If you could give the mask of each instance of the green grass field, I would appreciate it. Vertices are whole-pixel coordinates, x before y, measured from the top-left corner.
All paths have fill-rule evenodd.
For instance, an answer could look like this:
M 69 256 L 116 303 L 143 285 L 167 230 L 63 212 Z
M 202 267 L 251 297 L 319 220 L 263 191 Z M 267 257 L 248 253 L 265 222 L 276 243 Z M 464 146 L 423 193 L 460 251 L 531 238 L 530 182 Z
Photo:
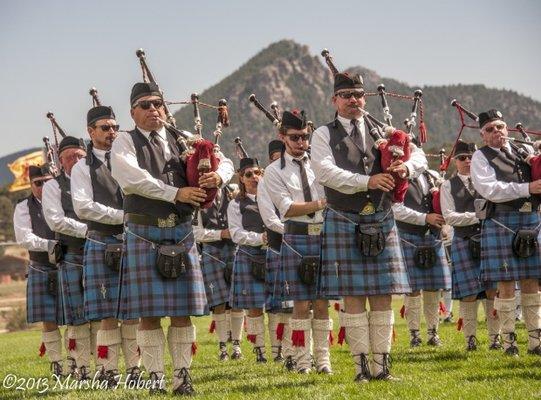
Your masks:
M 519 323 L 518 333 L 521 356 L 517 358 L 509 358 L 500 353 L 488 351 L 485 324 L 480 321 L 478 335 L 480 343 L 479 350 L 474 353 L 465 353 L 462 334 L 456 331 L 455 324 L 442 324 L 440 333 L 444 343 L 443 347 L 435 349 L 424 346 L 410 351 L 405 321 L 397 317 L 396 328 L 397 335 L 393 350 L 393 373 L 403 379 L 400 383 L 374 382 L 360 386 L 353 382 L 354 370 L 347 346 L 341 347 L 335 344 L 331 347 L 334 376 L 325 376 L 316 374 L 302 375 L 286 372 L 280 364 L 270 362 L 265 365 L 256 365 L 248 342 L 243 343 L 244 358 L 240 361 L 220 363 L 217 359 L 216 337 L 208 333 L 209 317 L 194 319 L 197 326 L 199 348 L 192 367 L 192 375 L 198 398 L 219 399 L 229 398 L 234 399 L 343 399 L 358 398 L 379 400 L 392 398 L 453 399 L 528 399 L 541 398 L 541 357 L 526 355 L 526 334 L 523 323 Z M 150 397 L 146 391 L 120 389 L 113 391 L 87 390 L 50 390 L 40 395 L 37 390 L 18 390 L 5 388 L 7 374 L 13 374 L 31 387 L 30 379 L 48 376 L 48 360 L 37 356 L 40 342 L 40 331 L 33 330 L 0 335 L 0 378 L 3 382 L 0 392 L 0 399 L 41 398 L 92 399 L 134 399 Z M 166 370 L 171 376 L 171 361 L 166 358 Z M 338 317 L 333 310 L 336 338 Z M 401 301 L 396 300 L 394 304 L 397 316 Z

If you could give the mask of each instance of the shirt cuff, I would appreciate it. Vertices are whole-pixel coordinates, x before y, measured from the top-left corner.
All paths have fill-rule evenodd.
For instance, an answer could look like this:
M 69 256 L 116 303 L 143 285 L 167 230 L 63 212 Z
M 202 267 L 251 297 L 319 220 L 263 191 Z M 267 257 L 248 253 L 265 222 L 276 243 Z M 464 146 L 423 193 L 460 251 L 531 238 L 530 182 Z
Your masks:
M 519 197 L 530 197 L 529 187 L 529 183 L 521 183 L 523 184 L 519 184 L 519 193 L 522 195 Z
M 368 182 L 371 176 L 358 174 L 356 176 L 355 174 L 356 181 L 356 185 L 359 189 L 359 191 L 367 191 L 368 189 Z
M 179 188 L 172 186 L 166 185 L 164 189 L 164 201 L 170 202 L 171 203 L 175 203 L 175 201 L 176 195 L 179 189 Z
M 281 202 L 280 201 L 279 209 L 280 215 L 285 216 L 293 203 L 292 199 L 288 198 L 283 198 Z

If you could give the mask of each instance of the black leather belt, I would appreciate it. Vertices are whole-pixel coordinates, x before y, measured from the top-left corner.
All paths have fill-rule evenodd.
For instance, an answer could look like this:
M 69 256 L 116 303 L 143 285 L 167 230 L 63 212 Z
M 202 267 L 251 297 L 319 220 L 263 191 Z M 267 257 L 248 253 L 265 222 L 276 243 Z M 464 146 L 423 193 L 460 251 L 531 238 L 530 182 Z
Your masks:
M 305 235 L 316 236 L 320 234 L 322 229 L 322 223 L 307 223 L 295 221 L 286 221 L 284 228 L 284 234 L 301 235 Z
M 511 212 L 530 213 L 539 211 L 540 206 L 532 204 L 533 203 L 529 201 L 525 201 L 521 207 L 514 206 L 506 204 L 502 204 L 494 203 L 494 212 Z
M 83 247 L 77 246 L 63 245 L 62 248 L 62 250 L 64 254 L 68 254 L 83 255 L 84 253 L 84 245 Z
M 146 215 L 130 213 L 125 213 L 125 222 L 132 223 L 140 225 L 146 225 L 155 226 L 161 228 L 171 228 L 191 220 L 192 216 L 191 214 L 182 215 L 172 214 L 165 218 L 160 218 Z

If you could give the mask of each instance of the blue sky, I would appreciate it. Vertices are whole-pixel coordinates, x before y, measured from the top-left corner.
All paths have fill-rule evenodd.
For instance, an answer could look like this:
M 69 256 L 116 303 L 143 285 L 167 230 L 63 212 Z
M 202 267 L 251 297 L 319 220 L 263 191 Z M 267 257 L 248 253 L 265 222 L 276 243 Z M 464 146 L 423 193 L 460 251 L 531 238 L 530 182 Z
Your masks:
M 332 51 L 340 67 L 363 65 L 386 77 L 392 77 L 414 85 L 464 83 L 482 83 L 490 87 L 511 89 L 541 101 L 541 81 L 539 74 L 541 63 L 541 2 L 533 0 L 496 1 L 439 1 L 433 0 L 379 1 L 259 1 L 255 0 L 205 1 L 14 1 L 0 0 L 0 87 L 3 91 L 0 102 L 3 137 L 0 156 L 30 147 L 41 145 L 41 137 L 52 135 L 50 125 L 45 117 L 46 111 L 53 111 L 61 124 L 71 135 L 85 136 L 85 115 L 91 104 L 87 89 L 96 85 L 103 103 L 114 106 L 120 124 L 126 129 L 132 125 L 128 110 L 130 87 L 142 77 L 134 51 L 140 47 L 145 48 L 152 69 L 169 99 L 185 99 L 192 91 L 200 92 L 227 76 L 263 48 L 280 39 L 287 38 L 309 46 L 315 55 L 325 46 Z

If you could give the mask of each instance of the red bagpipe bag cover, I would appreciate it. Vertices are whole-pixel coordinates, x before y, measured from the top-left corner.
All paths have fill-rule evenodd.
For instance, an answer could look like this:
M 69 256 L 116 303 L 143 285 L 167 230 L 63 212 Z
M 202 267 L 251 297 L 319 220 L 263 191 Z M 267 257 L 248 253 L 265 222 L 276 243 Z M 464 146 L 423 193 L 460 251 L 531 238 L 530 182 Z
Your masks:
M 396 129 L 389 137 L 378 146 L 381 153 L 381 166 L 383 171 L 387 171 L 392 162 L 398 159 L 402 161 L 406 161 L 409 160 L 411 152 L 410 145 L 410 137 L 406 132 Z M 392 193 L 392 202 L 399 203 L 403 202 L 408 188 L 408 179 L 401 177 L 396 173 L 392 171 L 391 175 L 393 176 L 395 182 L 395 186 Z
M 217 169 L 219 164 L 219 160 L 214 151 L 214 144 L 207 140 L 201 139 L 194 142 L 192 146 L 192 151 L 186 156 L 186 170 L 188 185 L 192 187 L 199 187 L 199 179 L 202 174 L 209 172 L 215 172 Z M 202 208 L 209 208 L 212 204 L 217 193 L 218 188 L 205 188 L 207 195 L 206 200 L 199 206 Z

